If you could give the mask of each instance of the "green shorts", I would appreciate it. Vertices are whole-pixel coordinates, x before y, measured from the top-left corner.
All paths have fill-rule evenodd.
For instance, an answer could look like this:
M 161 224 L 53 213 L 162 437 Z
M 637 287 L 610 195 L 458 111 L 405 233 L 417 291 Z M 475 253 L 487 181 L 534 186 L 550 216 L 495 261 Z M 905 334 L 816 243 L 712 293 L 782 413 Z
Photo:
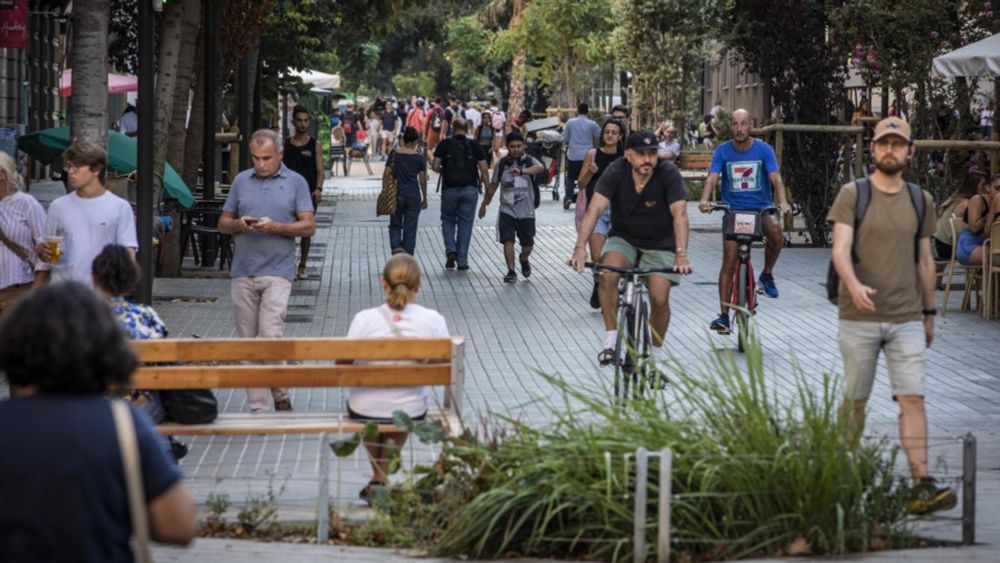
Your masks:
M 676 256 L 673 251 L 650 249 L 638 249 L 622 238 L 617 236 L 612 236 L 605 243 L 603 247 L 603 253 L 616 252 L 624 256 L 635 267 L 638 253 L 642 251 L 642 256 L 637 268 L 669 268 L 674 266 Z M 675 273 L 654 273 L 649 275 L 660 277 L 669 280 L 674 285 L 678 285 L 680 281 L 680 275 Z

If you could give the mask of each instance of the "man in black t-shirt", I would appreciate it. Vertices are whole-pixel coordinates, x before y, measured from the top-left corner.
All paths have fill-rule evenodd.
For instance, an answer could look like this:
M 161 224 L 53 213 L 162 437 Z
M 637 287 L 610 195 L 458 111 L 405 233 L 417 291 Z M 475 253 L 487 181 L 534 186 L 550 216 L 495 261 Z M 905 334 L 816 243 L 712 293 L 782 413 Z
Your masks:
M 629 135 L 625 157 L 610 164 L 599 180 L 579 230 L 571 264 L 578 272 L 583 272 L 586 259 L 586 244 L 600 216 L 610 207 L 612 226 L 600 260 L 602 264 L 628 268 L 637 265 L 642 268 L 674 268 L 676 274 L 656 273 L 647 277 L 650 305 L 650 323 L 654 359 L 662 359 L 665 355 L 662 345 L 669 323 L 669 290 L 680 281 L 678 274 L 691 272 L 686 250 L 689 229 L 686 211 L 686 190 L 680 172 L 673 163 L 658 158 L 656 137 L 652 132 L 640 131 Z M 619 274 L 604 271 L 599 285 L 599 295 L 606 332 L 599 360 L 603 366 L 614 362 L 614 349 L 616 340 L 617 294 Z
M 303 106 L 298 105 L 293 108 L 293 125 L 295 129 L 295 135 L 285 140 L 283 158 L 283 163 L 291 170 L 299 174 L 305 179 L 310 191 L 315 211 L 322 197 L 322 188 L 325 176 L 322 150 L 316 139 L 312 138 L 309 133 L 311 119 L 309 111 Z M 300 279 L 305 277 L 307 259 L 311 244 L 311 237 L 301 237 L 300 259 L 297 270 L 296 277 Z
M 441 216 L 443 237 L 446 250 L 446 269 L 457 268 L 461 271 L 468 270 L 468 250 L 471 238 L 477 203 L 481 185 L 488 185 L 490 181 L 486 161 L 486 154 L 479 144 L 467 138 L 466 134 L 468 127 L 466 120 L 458 118 L 453 122 L 454 136 L 443 140 L 433 150 L 432 170 L 441 174 L 442 183 L 441 202 Z

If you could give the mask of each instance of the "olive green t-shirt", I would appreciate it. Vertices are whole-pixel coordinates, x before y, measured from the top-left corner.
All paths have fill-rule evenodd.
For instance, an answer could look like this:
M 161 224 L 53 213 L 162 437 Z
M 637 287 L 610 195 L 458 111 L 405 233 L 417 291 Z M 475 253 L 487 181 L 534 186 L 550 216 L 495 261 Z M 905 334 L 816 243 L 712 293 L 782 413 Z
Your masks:
M 872 299 L 876 311 L 862 311 L 856 308 L 842 279 L 839 288 L 839 318 L 845 320 L 885 322 L 897 323 L 922 319 L 922 304 L 914 252 L 914 238 L 918 225 L 918 216 L 906 186 L 895 194 L 888 194 L 871 186 L 871 199 L 860 225 L 854 235 L 855 249 L 860 262 L 854 264 L 855 274 L 861 283 L 877 290 Z M 858 187 L 853 182 L 842 187 L 826 219 L 832 223 L 843 223 L 854 227 Z M 929 237 L 934 233 L 936 226 L 935 208 L 931 194 L 924 191 L 925 207 L 923 224 L 920 228 L 920 237 Z

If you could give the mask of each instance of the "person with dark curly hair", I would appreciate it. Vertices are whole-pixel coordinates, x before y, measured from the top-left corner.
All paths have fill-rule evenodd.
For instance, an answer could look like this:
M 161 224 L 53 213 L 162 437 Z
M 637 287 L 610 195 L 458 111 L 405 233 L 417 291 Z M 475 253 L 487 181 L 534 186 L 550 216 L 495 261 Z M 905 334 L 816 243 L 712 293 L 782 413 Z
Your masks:
M 143 340 L 154 338 L 166 338 L 168 333 L 166 326 L 152 307 L 132 301 L 128 297 L 138 286 L 141 274 L 137 264 L 126 247 L 119 245 L 106 245 L 92 263 L 92 272 L 93 284 L 98 293 L 104 296 L 111 307 L 113 315 L 131 339 Z
M 122 458 L 108 394 L 127 385 L 138 360 L 106 305 L 88 287 L 72 281 L 45 287 L 28 294 L 0 321 L 0 369 L 10 383 L 12 399 L 0 402 L 0 499 L 0 548 L 4 561 L 133 561 L 129 540 L 132 534 Z M 152 540 L 187 545 L 196 534 L 196 505 L 181 480 L 182 475 L 146 416 L 131 408 L 135 430 Z

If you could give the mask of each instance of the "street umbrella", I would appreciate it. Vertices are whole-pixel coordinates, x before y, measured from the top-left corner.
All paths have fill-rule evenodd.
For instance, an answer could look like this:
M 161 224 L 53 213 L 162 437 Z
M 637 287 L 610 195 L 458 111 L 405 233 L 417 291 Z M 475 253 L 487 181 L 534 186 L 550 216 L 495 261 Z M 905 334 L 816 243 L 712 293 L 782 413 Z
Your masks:
M 18 149 L 33 157 L 44 164 L 49 164 L 69 147 L 69 127 L 65 126 L 38 131 L 21 136 L 18 140 Z M 115 131 L 109 131 L 108 150 L 108 167 L 123 173 L 130 173 L 136 170 L 137 154 L 137 140 Z M 191 207 L 196 201 L 187 186 L 171 165 L 166 164 L 165 170 L 164 187 L 167 194 L 175 199 L 184 207 Z

